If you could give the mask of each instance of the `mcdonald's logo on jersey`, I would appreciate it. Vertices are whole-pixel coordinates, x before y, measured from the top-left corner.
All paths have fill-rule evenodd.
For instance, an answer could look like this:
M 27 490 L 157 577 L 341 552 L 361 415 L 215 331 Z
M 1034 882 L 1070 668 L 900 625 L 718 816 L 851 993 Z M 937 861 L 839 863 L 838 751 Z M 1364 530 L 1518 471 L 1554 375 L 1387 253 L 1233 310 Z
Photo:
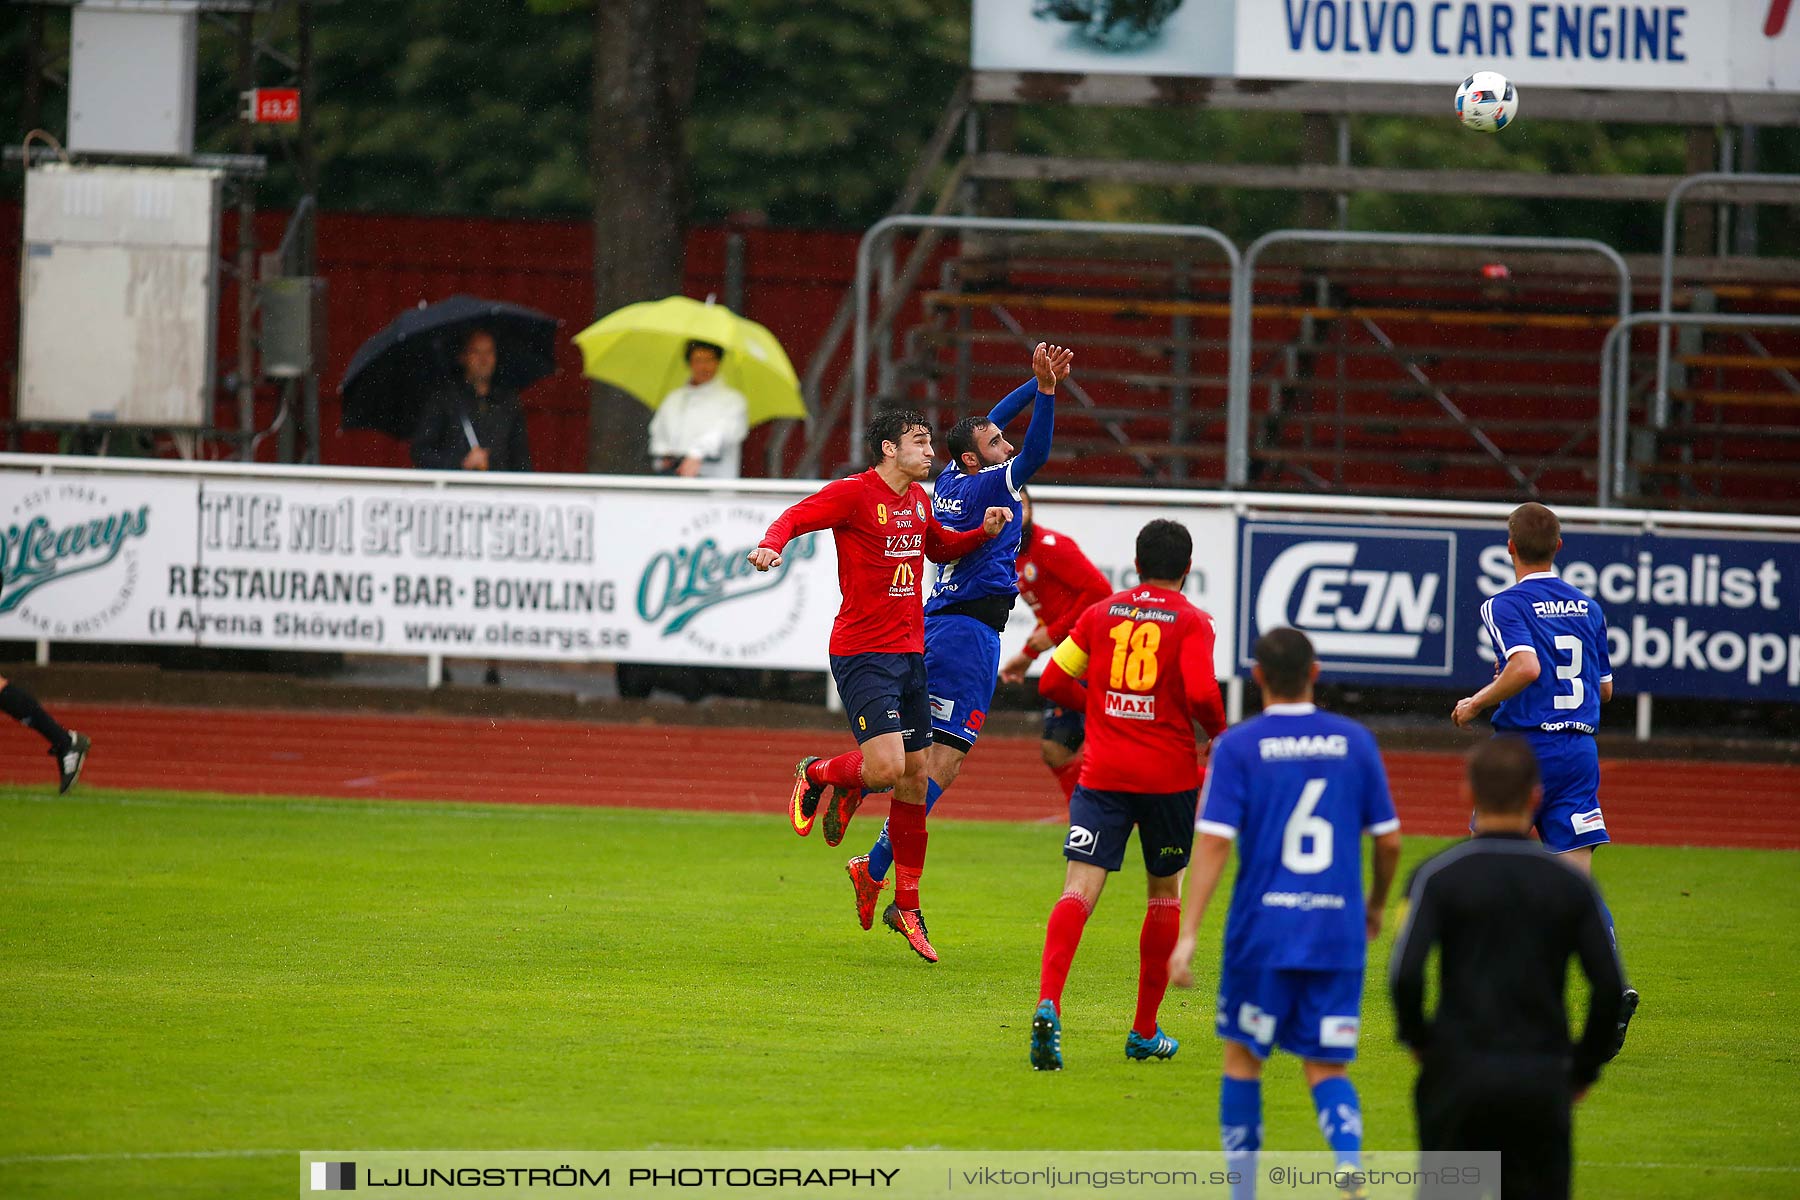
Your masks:
M 902 562 L 895 567 L 890 583 L 890 596 L 911 596 L 916 594 L 917 572 L 911 562 Z

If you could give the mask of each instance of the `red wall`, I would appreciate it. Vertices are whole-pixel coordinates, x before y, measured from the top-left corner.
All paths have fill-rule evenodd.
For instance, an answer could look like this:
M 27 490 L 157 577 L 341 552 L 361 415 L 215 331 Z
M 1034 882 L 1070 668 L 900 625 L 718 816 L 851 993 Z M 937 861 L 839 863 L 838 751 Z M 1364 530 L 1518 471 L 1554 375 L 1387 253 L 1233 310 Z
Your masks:
M 580 471 L 585 465 L 589 394 L 577 350 L 567 340 L 592 320 L 592 228 L 587 221 L 324 213 L 318 223 L 318 272 L 328 281 L 328 354 L 320 385 L 324 461 L 334 464 L 405 465 L 406 445 L 378 433 L 339 431 L 338 383 L 356 347 L 405 308 L 460 292 L 529 305 L 563 321 L 559 373 L 533 387 L 524 395 L 535 462 L 543 470 Z M 857 234 L 746 228 L 744 314 L 771 327 L 801 371 L 852 278 Z M 10 416 L 17 366 L 18 205 L 1 206 L 0 285 L 0 404 Z M 723 291 L 727 230 L 711 226 L 690 233 L 684 291 L 697 298 Z M 230 277 L 222 275 L 218 358 L 221 376 L 236 362 L 236 291 Z M 258 248 L 271 249 L 281 238 L 288 215 L 270 211 L 257 219 Z M 258 392 L 259 426 L 274 419 L 279 397 L 272 388 Z M 753 433 L 746 463 L 748 473 L 760 474 L 765 430 Z M 219 391 L 217 422 L 235 425 L 235 397 Z M 236 252 L 235 218 L 227 215 L 222 244 L 227 258 Z M 27 449 L 51 450 L 53 440 L 40 434 L 26 440 Z M 261 458 L 273 459 L 273 439 L 263 444 Z

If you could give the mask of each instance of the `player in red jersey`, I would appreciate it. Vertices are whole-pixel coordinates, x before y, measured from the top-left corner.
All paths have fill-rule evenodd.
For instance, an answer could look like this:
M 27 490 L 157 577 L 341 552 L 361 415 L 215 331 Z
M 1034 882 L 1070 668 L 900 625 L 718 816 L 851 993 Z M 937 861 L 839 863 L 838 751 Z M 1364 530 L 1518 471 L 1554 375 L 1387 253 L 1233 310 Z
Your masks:
M 896 866 L 896 900 L 884 911 L 884 923 L 904 936 L 913 950 L 929 962 L 937 962 L 920 910 L 918 887 L 926 855 L 925 760 L 932 736 L 924 661 L 924 625 L 920 586 L 924 561 L 953 562 L 998 533 L 1013 516 L 1005 507 L 987 508 L 983 525 L 962 533 L 946 530 L 932 514 L 931 502 L 919 482 L 929 476 L 933 457 L 930 429 L 922 413 L 895 409 L 877 414 L 866 435 L 866 449 L 875 465 L 860 474 L 833 482 L 781 514 L 747 558 L 759 572 L 781 565 L 781 553 L 795 535 L 833 529 L 843 601 L 829 642 L 830 665 L 859 749 L 827 760 L 809 756 L 797 766 L 789 813 L 796 833 L 810 833 L 826 787 L 833 789 L 824 816 L 826 841 L 837 847 L 865 792 L 893 788 L 888 827 Z
M 1198 722 L 1212 738 L 1226 729 L 1224 706 L 1215 675 L 1213 621 L 1179 592 L 1191 566 L 1192 540 L 1184 525 L 1156 519 L 1139 531 L 1135 557 L 1141 583 L 1087 608 L 1055 652 L 1040 681 L 1040 694 L 1066 708 L 1085 711 L 1088 737 L 1077 786 L 1071 799 L 1065 891 L 1050 915 L 1041 969 L 1040 1001 L 1032 1023 L 1030 1059 L 1036 1070 L 1062 1069 L 1060 1005 L 1063 988 L 1084 927 L 1111 872 L 1121 868 L 1131 829 L 1136 826 L 1148 878 L 1148 907 L 1141 936 L 1137 1013 L 1124 1052 L 1138 1061 L 1173 1057 L 1179 1044 L 1161 1031 L 1156 1016 L 1169 980 L 1169 958 L 1179 934 L 1181 878 L 1191 853 L 1199 786 L 1203 775 L 1193 727 Z M 1092 655 L 1099 670 L 1083 687 Z
M 1110 583 L 1069 536 L 1034 524 L 1032 501 L 1022 488 L 1023 526 L 1017 565 L 1018 590 L 1039 621 L 1023 648 L 1001 665 L 1000 678 L 1003 682 L 1022 683 L 1035 659 L 1064 640 L 1084 610 L 1113 592 Z M 1047 701 L 1044 707 L 1041 752 L 1045 764 L 1061 786 L 1066 801 L 1071 798 L 1078 779 L 1085 728 L 1084 714 Z

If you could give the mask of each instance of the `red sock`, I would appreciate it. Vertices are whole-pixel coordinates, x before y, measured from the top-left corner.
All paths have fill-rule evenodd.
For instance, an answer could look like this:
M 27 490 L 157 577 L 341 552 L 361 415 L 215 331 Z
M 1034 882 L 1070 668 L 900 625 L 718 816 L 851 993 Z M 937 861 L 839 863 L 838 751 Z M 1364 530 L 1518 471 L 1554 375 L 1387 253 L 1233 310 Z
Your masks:
M 1052 772 L 1062 790 L 1066 802 L 1071 800 L 1073 791 L 1077 785 L 1082 761 L 1082 755 L 1078 754 L 1062 766 L 1051 768 Z
M 896 890 L 895 904 L 902 909 L 916 909 L 920 907 L 918 887 L 925 861 L 928 837 L 926 825 L 926 812 L 924 804 L 908 804 L 895 799 L 890 802 L 888 834 L 895 862 Z
M 1140 936 L 1140 972 L 1137 1007 L 1133 1030 L 1144 1038 L 1152 1037 L 1158 1025 L 1157 1014 L 1169 981 L 1169 960 L 1178 939 L 1180 919 L 1180 900 L 1175 898 L 1151 898 L 1149 902 Z
M 863 755 L 859 749 L 828 759 L 822 759 L 811 764 L 806 770 L 808 779 L 815 783 L 824 783 L 848 789 L 860 789 L 863 785 Z
M 1054 907 L 1049 919 L 1041 967 L 1040 986 L 1040 1000 L 1051 999 L 1060 1014 L 1063 989 L 1087 919 L 1092 910 L 1088 901 L 1077 892 L 1065 892 Z

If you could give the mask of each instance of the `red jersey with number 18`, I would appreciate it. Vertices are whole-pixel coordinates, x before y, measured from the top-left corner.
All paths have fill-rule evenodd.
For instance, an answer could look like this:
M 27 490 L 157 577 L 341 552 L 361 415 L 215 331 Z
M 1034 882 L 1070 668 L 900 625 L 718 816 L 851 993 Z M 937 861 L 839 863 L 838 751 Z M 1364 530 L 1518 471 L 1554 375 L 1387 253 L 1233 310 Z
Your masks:
M 1213 660 L 1215 638 L 1211 617 L 1174 590 L 1142 586 L 1117 593 L 1085 609 L 1053 658 L 1068 676 L 1087 679 L 1086 745 L 1078 784 L 1089 789 L 1143 793 L 1170 793 L 1199 787 L 1202 777 L 1193 725 L 1197 721 L 1213 738 L 1225 730 L 1226 720 Z

